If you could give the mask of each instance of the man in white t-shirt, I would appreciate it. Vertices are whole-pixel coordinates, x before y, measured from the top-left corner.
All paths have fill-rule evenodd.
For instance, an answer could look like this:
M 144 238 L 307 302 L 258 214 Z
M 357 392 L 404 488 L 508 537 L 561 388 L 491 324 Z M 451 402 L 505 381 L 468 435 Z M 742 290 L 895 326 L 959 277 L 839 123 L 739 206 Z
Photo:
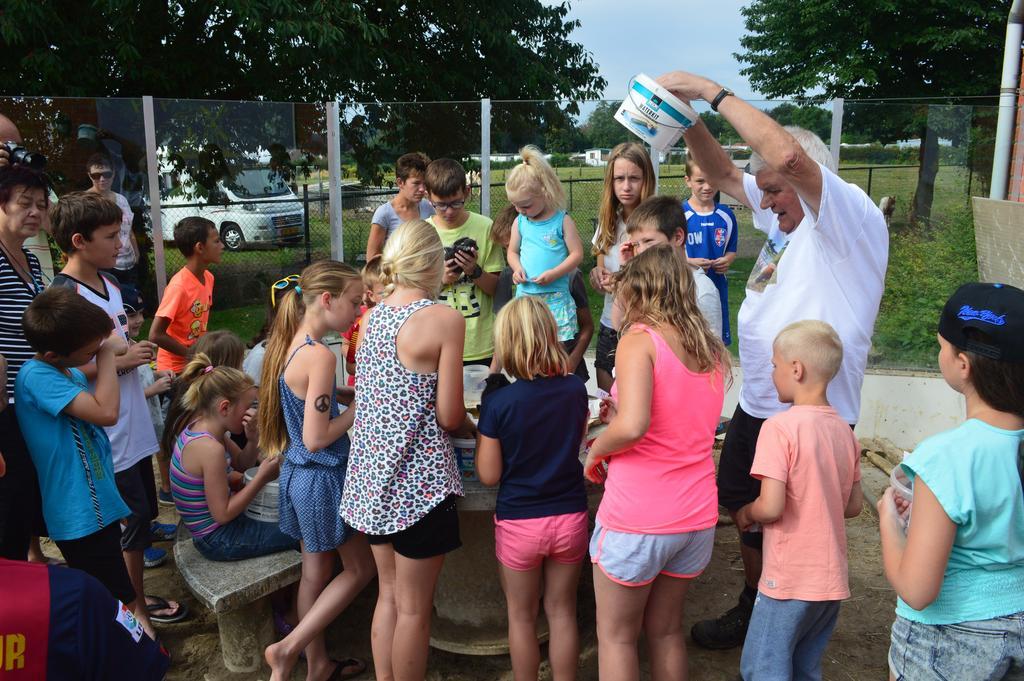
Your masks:
M 659 83 L 684 100 L 704 99 L 735 128 L 753 151 L 749 175 L 736 168 L 701 121 L 684 133 L 691 154 L 713 184 L 751 209 L 757 226 L 769 235 L 747 283 L 746 295 L 738 314 L 739 353 L 744 375 L 738 404 L 725 439 L 718 473 L 719 501 L 732 515 L 759 496 L 760 481 L 749 476 L 761 423 L 789 406 L 780 403 L 772 380 L 772 344 L 779 331 L 788 324 L 805 319 L 823 320 L 835 328 L 844 345 L 842 368 L 828 387 L 828 400 L 852 428 L 859 418 L 860 394 L 888 260 L 888 231 L 881 212 L 861 189 L 840 179 L 827 147 L 814 133 L 798 128 L 785 128 L 717 83 L 693 74 L 675 72 L 659 77 Z M 694 641 L 706 648 L 727 649 L 743 643 L 761 572 L 761 533 L 741 532 L 741 550 L 747 582 L 738 605 L 718 619 L 699 622 L 691 630 Z

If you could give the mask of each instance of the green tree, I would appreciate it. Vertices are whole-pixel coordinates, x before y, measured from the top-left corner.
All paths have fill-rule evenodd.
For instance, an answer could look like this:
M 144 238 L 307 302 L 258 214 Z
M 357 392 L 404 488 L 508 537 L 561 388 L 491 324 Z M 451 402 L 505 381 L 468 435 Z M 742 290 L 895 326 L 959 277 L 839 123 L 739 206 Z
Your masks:
M 767 112 L 772 118 L 782 125 L 792 125 L 801 127 L 812 131 L 824 140 L 829 140 L 831 133 L 831 126 L 832 116 L 831 112 L 818 106 L 802 106 L 787 102 L 779 105 Z
M 621 103 L 617 102 L 601 101 L 594 109 L 583 126 L 582 130 L 590 148 L 610 148 L 624 142 L 636 139 L 625 127 L 615 120 L 614 115 Z
M 136 97 L 147 94 L 160 98 L 323 102 L 336 98 L 353 106 L 343 122 L 343 133 L 364 178 L 376 175 L 382 158 L 399 151 L 418 148 L 432 155 L 461 155 L 479 146 L 479 104 L 357 107 L 356 102 L 471 102 L 485 96 L 498 100 L 578 100 L 597 97 L 606 85 L 588 52 L 569 38 L 579 22 L 568 20 L 569 2 L 549 6 L 539 0 L 464 0 L 456 5 L 444 0 L 361 0 L 353 2 L 305 2 L 298 0 L 51 0 L 6 0 L 0 15 L 0 46 L 5 56 L 5 68 L 0 71 L 0 92 L 19 95 Z M 511 128 L 537 127 L 537 108 L 504 108 L 494 113 L 494 124 Z M 173 122 L 185 138 L 218 117 L 208 106 L 199 116 Z M 578 111 L 572 104 L 547 117 L 559 126 Z
M 747 65 L 741 72 L 749 77 L 752 87 L 770 97 L 805 97 L 814 92 L 819 98 L 884 99 L 994 95 L 998 92 L 999 64 L 1009 0 L 924 0 L 914 3 L 897 0 L 812 0 L 794 3 L 789 0 L 755 0 L 742 10 L 748 34 L 741 38 L 742 52 L 734 56 Z M 948 131 L 943 126 L 947 117 L 925 106 L 905 103 L 896 106 L 857 104 L 847 107 L 850 125 L 863 137 L 886 143 L 908 138 L 920 139 L 920 168 L 911 217 L 929 220 L 938 164 L 938 141 L 962 130 L 959 125 Z

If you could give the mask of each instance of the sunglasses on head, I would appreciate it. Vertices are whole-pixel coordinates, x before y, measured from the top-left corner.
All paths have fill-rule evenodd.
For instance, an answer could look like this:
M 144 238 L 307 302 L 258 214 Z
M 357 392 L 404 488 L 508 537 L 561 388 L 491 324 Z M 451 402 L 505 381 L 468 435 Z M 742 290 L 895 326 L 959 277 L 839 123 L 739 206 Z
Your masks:
M 300 281 L 300 275 L 296 274 L 291 274 L 275 282 L 271 288 L 270 296 L 272 307 L 276 307 L 277 297 L 288 290 L 297 287 Z
M 98 172 L 89 173 L 89 177 L 93 180 L 110 179 L 114 176 L 112 171 L 102 171 Z

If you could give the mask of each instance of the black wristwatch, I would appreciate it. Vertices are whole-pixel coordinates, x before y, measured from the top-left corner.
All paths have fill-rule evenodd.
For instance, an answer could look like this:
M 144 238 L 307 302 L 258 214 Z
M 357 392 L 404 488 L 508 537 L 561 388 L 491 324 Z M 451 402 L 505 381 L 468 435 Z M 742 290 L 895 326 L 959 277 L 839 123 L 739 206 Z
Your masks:
M 475 280 L 481 277 L 483 273 L 483 271 L 480 265 L 476 265 L 472 271 L 467 275 L 471 280 Z
M 723 101 L 726 97 L 734 95 L 734 92 L 726 88 L 722 88 L 722 89 L 714 98 L 710 103 L 710 108 L 717 113 L 719 104 Z

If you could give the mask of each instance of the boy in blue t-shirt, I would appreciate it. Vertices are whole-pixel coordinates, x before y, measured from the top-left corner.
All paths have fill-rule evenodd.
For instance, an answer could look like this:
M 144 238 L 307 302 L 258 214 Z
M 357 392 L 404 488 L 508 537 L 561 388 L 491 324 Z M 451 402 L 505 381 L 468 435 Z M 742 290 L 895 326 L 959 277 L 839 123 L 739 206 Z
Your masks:
M 683 203 L 687 224 L 686 254 L 689 265 L 703 268 L 719 290 L 722 308 L 722 338 L 726 345 L 731 345 L 731 337 L 728 302 L 728 287 L 726 274 L 736 256 L 738 233 L 736 218 L 732 210 L 727 205 L 716 203 L 715 198 L 718 189 L 710 184 L 706 176 L 692 160 L 688 159 L 686 163 L 686 183 L 691 191 L 691 197 Z
M 15 382 L 17 417 L 38 476 L 43 502 L 43 512 L 51 538 L 57 543 L 69 566 L 93 575 L 110 590 L 111 594 L 134 612 L 137 599 L 122 555 L 120 521 L 131 513 L 116 488 L 109 440 L 103 428 L 117 422 L 120 392 L 115 363 L 117 356 L 126 353 L 127 345 L 119 335 L 112 335 L 113 323 L 104 311 L 68 288 L 53 287 L 36 296 L 22 317 L 25 336 L 37 355 L 21 367 Z M 89 391 L 86 377 L 78 368 L 95 358 L 97 374 L 94 393 Z

